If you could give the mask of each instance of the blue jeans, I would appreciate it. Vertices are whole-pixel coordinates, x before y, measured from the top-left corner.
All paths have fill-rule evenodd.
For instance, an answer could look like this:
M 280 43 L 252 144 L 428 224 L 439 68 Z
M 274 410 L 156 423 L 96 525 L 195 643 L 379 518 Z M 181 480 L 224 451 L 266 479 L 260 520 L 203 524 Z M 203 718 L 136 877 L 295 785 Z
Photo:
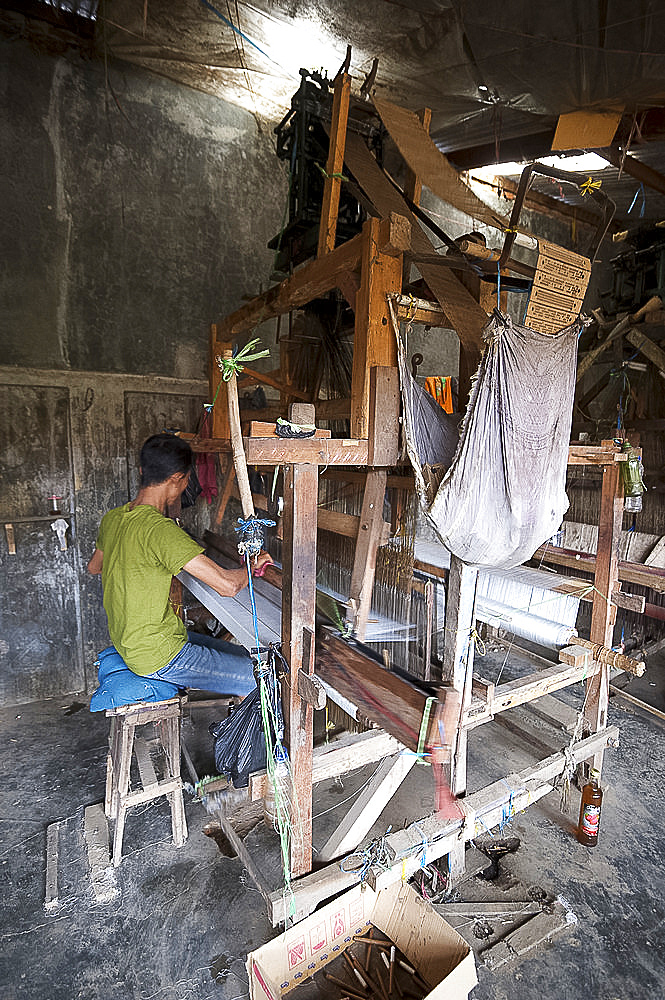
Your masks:
M 188 631 L 188 641 L 177 655 L 161 669 L 146 676 L 165 681 L 181 687 L 190 687 L 228 695 L 247 695 L 256 687 L 253 672 L 253 662 L 244 647 L 211 637 Z

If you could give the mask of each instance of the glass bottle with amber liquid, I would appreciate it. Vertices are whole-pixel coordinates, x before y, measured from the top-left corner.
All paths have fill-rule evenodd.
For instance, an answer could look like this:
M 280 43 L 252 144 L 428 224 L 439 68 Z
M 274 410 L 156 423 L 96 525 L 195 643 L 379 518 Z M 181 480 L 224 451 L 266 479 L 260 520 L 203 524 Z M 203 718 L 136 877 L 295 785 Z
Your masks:
M 600 772 L 595 769 L 591 769 L 588 783 L 583 786 L 577 835 L 578 841 L 585 846 L 592 847 L 596 846 L 598 839 L 603 792 L 600 786 Z

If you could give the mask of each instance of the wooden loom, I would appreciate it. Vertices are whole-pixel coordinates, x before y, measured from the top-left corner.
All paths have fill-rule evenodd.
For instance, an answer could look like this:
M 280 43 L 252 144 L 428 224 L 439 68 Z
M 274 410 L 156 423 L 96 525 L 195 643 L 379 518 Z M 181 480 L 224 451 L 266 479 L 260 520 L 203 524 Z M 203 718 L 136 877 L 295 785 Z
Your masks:
M 573 762 L 602 764 L 603 749 L 617 737 L 617 729 L 607 725 L 609 666 L 603 654 L 610 645 L 618 595 L 618 549 L 622 512 L 621 455 L 611 441 L 598 448 L 572 446 L 569 463 L 603 465 L 603 485 L 591 633 L 592 648 L 573 647 L 563 664 L 496 688 L 472 682 L 475 572 L 453 556 L 448 577 L 446 629 L 456 640 L 445 645 L 444 667 L 445 684 L 432 708 L 427 693 L 390 672 L 328 631 L 315 642 L 317 528 L 323 519 L 317 508 L 319 467 L 366 471 L 363 507 L 359 518 L 341 514 L 345 532 L 357 538 L 350 597 L 356 635 L 362 638 L 369 613 L 377 550 L 384 536 L 383 505 L 389 469 L 398 463 L 399 385 L 389 299 L 394 302 L 398 319 L 413 318 L 413 304 L 401 298 L 405 256 L 415 251 L 419 269 L 438 301 L 418 303 L 416 317 L 434 325 L 455 326 L 462 343 L 462 370 L 474 371 L 482 348 L 481 332 L 487 316 L 479 301 L 480 286 L 435 260 L 432 248 L 409 208 L 355 135 L 344 144 L 351 78 L 342 72 L 335 83 L 335 102 L 317 258 L 302 266 L 281 284 L 256 297 L 211 329 L 211 393 L 220 399 L 213 412 L 211 439 L 192 439 L 194 451 L 231 455 L 224 385 L 214 359 L 261 322 L 300 307 L 334 289 L 340 289 L 356 312 L 351 400 L 292 403 L 290 417 L 301 424 L 345 413 L 351 417 L 351 437 L 292 440 L 270 436 L 244 436 L 246 463 L 266 470 L 284 467 L 283 564 L 281 574 L 270 570 L 258 595 L 282 613 L 273 616 L 291 672 L 282 690 L 297 819 L 290 846 L 292 870 L 297 919 L 309 913 L 321 900 L 360 880 L 358 873 L 342 871 L 338 862 L 312 875 L 312 789 L 315 782 L 380 759 L 382 764 L 321 854 L 328 860 L 353 852 L 417 758 L 401 750 L 438 746 L 438 720 L 445 711 L 454 721 L 451 743 L 439 751 L 439 762 L 446 767 L 453 792 L 460 797 L 466 792 L 466 744 L 468 731 L 513 706 L 524 703 L 587 677 L 586 733 L 579 743 L 527 770 L 460 800 L 456 818 L 426 817 L 416 825 L 423 835 L 402 830 L 385 838 L 392 861 L 387 870 L 369 872 L 369 882 L 378 887 L 413 873 L 422 862 L 424 835 L 428 862 L 447 854 L 451 873 L 463 869 L 464 843 L 500 820 L 510 800 L 516 811 L 550 791 L 552 779 Z M 352 714 L 360 714 L 381 729 L 347 740 L 342 747 L 313 752 L 313 710 L 324 702 L 322 691 Z M 335 248 L 337 200 L 344 161 L 370 193 L 379 218 L 369 218 L 359 235 Z M 185 578 L 186 584 L 237 637 L 242 630 L 242 607 Z M 274 924 L 286 918 L 282 892 L 269 893 L 252 865 L 248 865 L 267 901 Z M 249 376 L 280 388 L 284 402 L 301 395 L 277 373 Z M 219 507 L 219 522 L 233 485 L 233 470 L 229 461 Z M 254 801 L 264 794 L 265 775 L 254 775 L 247 795 Z M 418 202 L 418 178 L 412 175 L 407 184 L 413 204 Z M 279 599 L 265 589 L 284 581 Z M 622 665 L 635 670 L 634 660 Z

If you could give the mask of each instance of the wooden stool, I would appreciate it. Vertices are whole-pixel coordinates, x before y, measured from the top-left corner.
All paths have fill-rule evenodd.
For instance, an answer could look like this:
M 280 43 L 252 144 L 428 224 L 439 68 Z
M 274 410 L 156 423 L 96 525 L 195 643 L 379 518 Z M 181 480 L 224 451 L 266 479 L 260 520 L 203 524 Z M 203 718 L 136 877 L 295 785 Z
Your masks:
M 129 808 L 165 795 L 170 802 L 173 840 L 177 847 L 182 846 L 187 837 L 187 833 L 180 773 L 180 738 L 182 709 L 187 700 L 186 694 L 157 702 L 138 702 L 107 710 L 106 715 L 111 719 L 108 751 L 105 803 L 105 815 L 115 823 L 113 842 L 113 863 L 116 867 L 121 863 L 122 843 L 126 813 Z M 164 762 L 163 777 L 158 779 L 151 757 L 149 745 L 145 739 L 135 736 L 135 728 L 149 723 L 155 724 L 158 733 L 157 746 Z M 133 751 L 136 757 L 142 788 L 130 792 L 130 771 Z

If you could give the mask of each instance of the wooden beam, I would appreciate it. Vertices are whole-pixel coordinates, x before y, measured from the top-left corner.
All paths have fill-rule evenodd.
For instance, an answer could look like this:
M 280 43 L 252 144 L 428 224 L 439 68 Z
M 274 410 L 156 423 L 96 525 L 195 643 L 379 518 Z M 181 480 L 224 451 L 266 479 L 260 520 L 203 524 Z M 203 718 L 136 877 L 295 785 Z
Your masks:
M 318 477 L 317 464 L 286 464 L 284 472 L 284 537 L 282 545 L 283 577 L 285 584 L 282 590 L 282 625 L 283 647 L 291 673 L 283 679 L 282 688 L 286 738 L 290 755 L 292 779 L 292 794 L 290 859 L 291 875 L 295 877 L 312 870 L 312 790 L 313 708 L 300 698 L 296 679 L 301 668 L 310 675 L 314 669 L 314 641 L 316 605 L 316 556 Z M 292 404 L 290 419 L 297 423 L 314 423 L 314 407 L 306 404 Z M 310 639 L 305 649 L 307 634 Z
M 260 466 L 284 465 L 288 463 L 299 463 L 329 466 L 338 465 L 367 466 L 368 441 L 355 439 L 283 439 L 249 438 L 243 438 L 248 464 Z M 209 452 L 228 453 L 231 449 L 230 442 L 217 439 L 190 440 L 193 452 Z
M 363 243 L 362 233 L 322 257 L 306 263 L 280 284 L 269 289 L 226 317 L 217 327 L 218 337 L 230 339 L 250 330 L 268 318 L 286 313 L 309 302 L 336 287 L 337 275 L 355 270 L 360 263 Z
M 334 250 L 336 239 L 337 219 L 341 185 L 341 178 L 344 161 L 344 153 L 351 87 L 351 77 L 347 72 L 341 72 L 335 80 L 328 154 L 318 241 L 318 257 Z
M 545 545 L 538 548 L 532 558 L 542 562 L 565 566 L 583 572 L 594 574 L 596 566 L 596 557 L 592 554 Z M 618 568 L 619 580 L 636 585 L 650 588 L 660 593 L 665 593 L 665 570 L 632 562 L 621 561 Z
M 616 617 L 616 607 L 611 601 L 611 596 L 619 581 L 619 552 L 623 515 L 623 485 L 620 466 L 614 465 L 604 467 L 602 485 L 596 562 L 594 578 L 594 589 L 590 633 L 591 641 L 609 647 L 613 646 L 613 634 Z M 610 667 L 605 663 L 596 675 L 588 679 L 586 687 L 585 718 L 589 732 L 597 732 L 607 726 L 607 713 L 609 702 L 609 683 Z M 593 766 L 602 771 L 603 751 L 599 750 L 593 758 Z
M 222 373 L 217 363 L 217 357 L 223 357 L 226 350 L 232 349 L 232 344 L 222 339 L 217 325 L 212 324 L 210 328 L 209 350 L 210 390 L 210 403 L 215 401 L 212 413 L 210 432 L 212 437 L 230 441 L 230 430 L 228 413 L 227 386 L 222 377 Z
M 656 366 L 661 372 L 665 373 L 665 351 L 656 344 L 642 332 L 635 329 L 626 334 L 626 339 Z
M 316 784 L 329 779 L 347 774 L 371 763 L 375 763 L 403 749 L 402 745 L 392 736 L 379 729 L 375 729 L 361 733 L 347 733 L 330 743 L 314 748 L 312 782 Z M 249 781 L 249 797 L 252 802 L 265 796 L 267 776 L 265 771 L 251 773 Z
M 462 717 L 471 705 L 474 650 L 475 604 L 478 571 L 462 562 L 458 557 L 452 554 L 448 579 L 445 619 L 446 639 L 444 647 L 442 678 L 456 691 L 459 710 L 457 733 L 451 735 L 450 788 L 454 795 L 464 794 L 466 790 L 466 780 L 467 734 L 462 725 Z M 445 701 L 445 687 L 440 700 Z
M 397 367 L 397 345 L 388 310 L 387 294 L 400 294 L 402 277 L 402 258 L 380 250 L 380 221 L 372 218 L 363 225 L 363 247 L 361 269 L 361 283 L 356 298 L 352 378 L 351 411 L 351 436 L 361 438 L 367 437 L 369 421 L 369 371 L 374 366 Z
M 604 149 L 598 149 L 597 153 L 618 169 L 633 177 L 641 183 L 652 188 L 660 193 L 665 195 L 665 175 L 627 153 L 619 147 L 614 146 Z
M 408 165 L 404 185 L 404 191 L 407 197 L 414 205 L 419 205 L 422 191 L 422 181 Z M 424 107 L 417 112 L 417 116 L 422 124 L 424 131 L 429 134 L 430 129 L 432 112 L 430 108 Z

